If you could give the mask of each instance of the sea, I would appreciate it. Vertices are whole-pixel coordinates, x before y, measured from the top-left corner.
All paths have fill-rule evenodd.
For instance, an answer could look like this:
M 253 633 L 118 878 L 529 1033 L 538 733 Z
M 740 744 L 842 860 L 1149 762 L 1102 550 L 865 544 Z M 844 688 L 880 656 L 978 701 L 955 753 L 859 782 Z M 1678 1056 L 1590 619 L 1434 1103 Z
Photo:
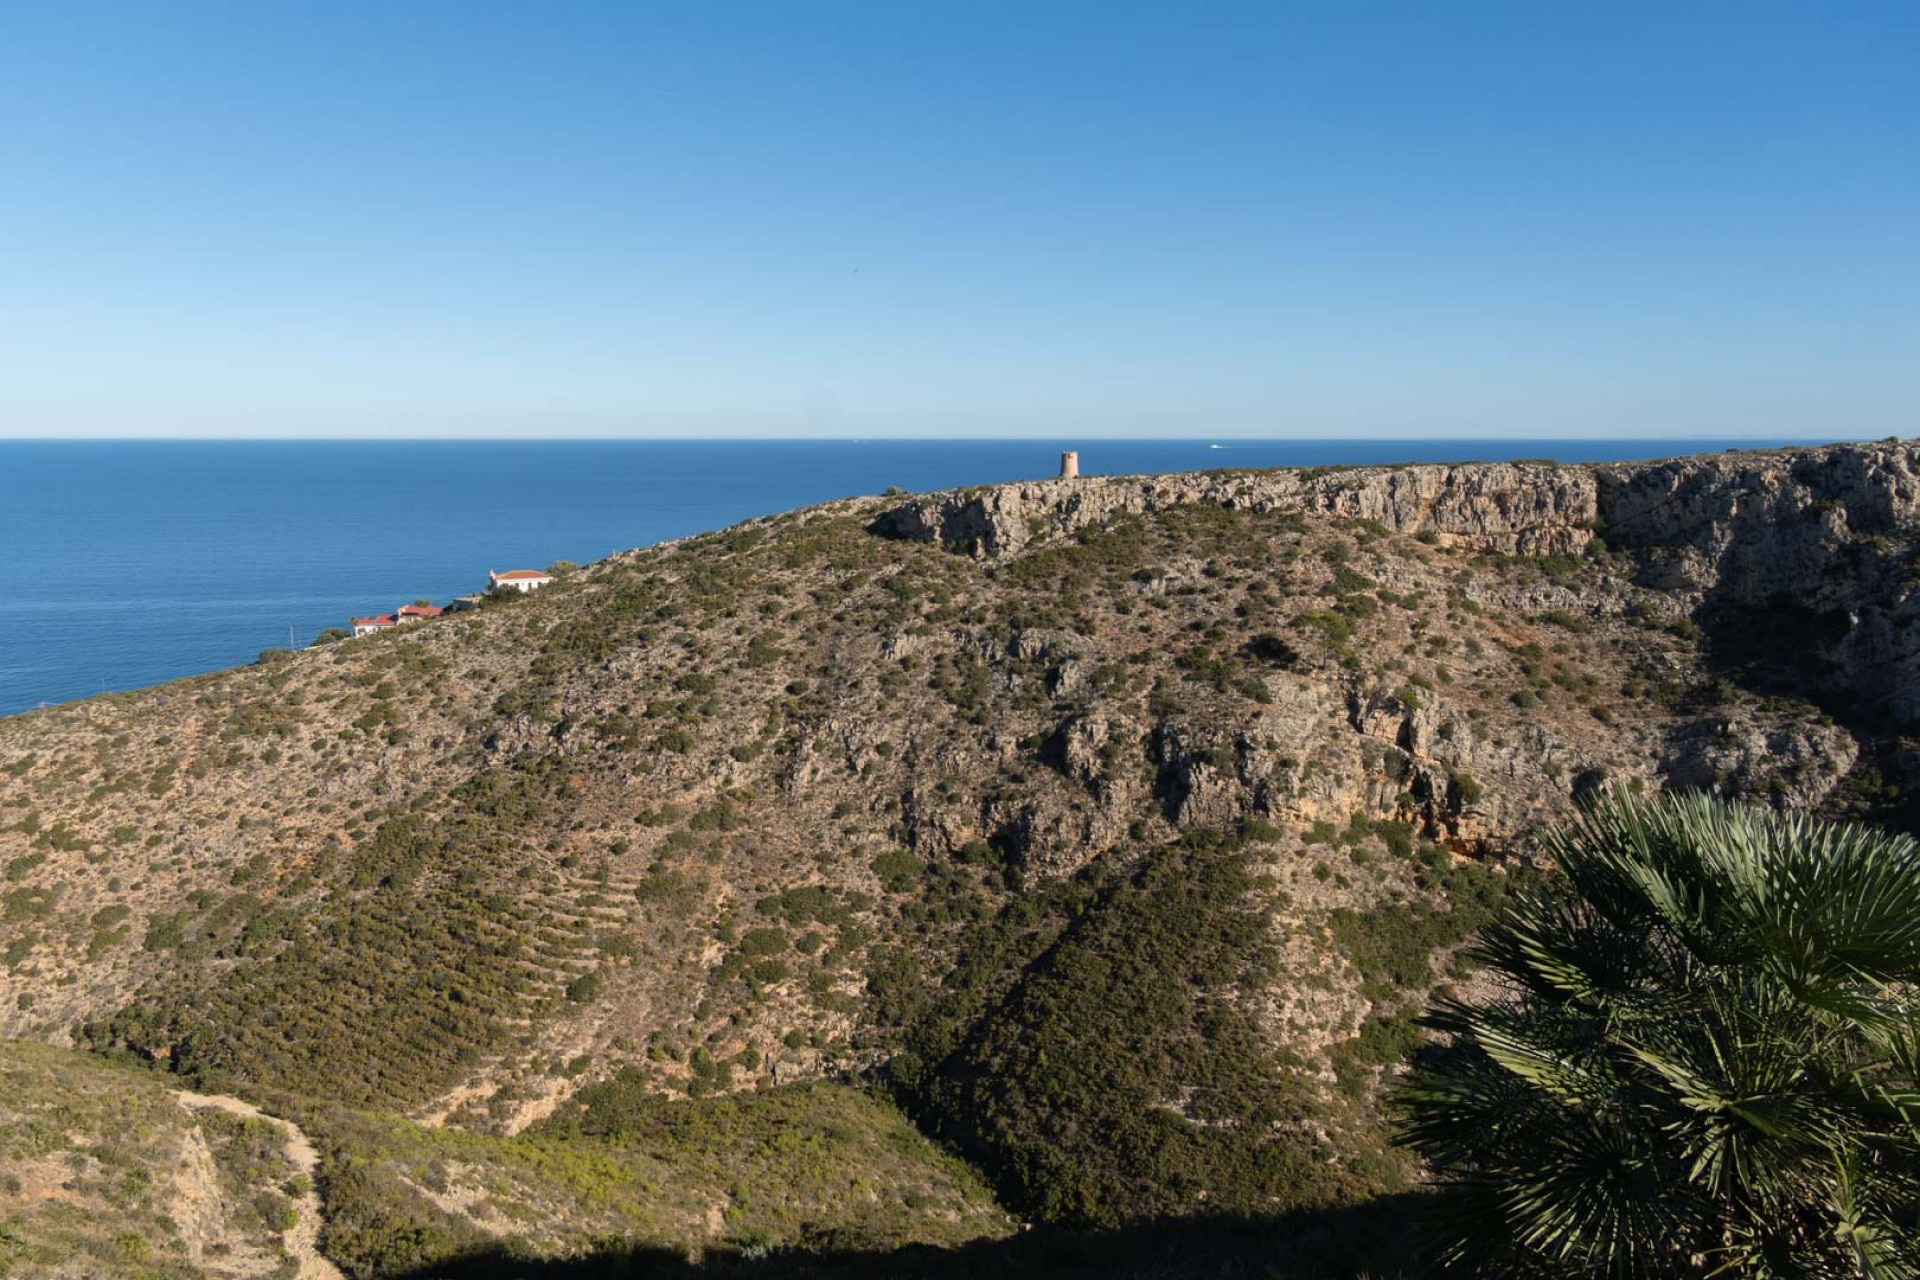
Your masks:
M 485 588 L 488 570 L 544 567 L 557 560 L 580 562 L 825 500 L 898 488 L 913 491 L 1053 476 L 1063 449 L 1079 450 L 1083 474 L 1132 474 L 1217 468 L 1549 458 L 1567 462 L 1608 461 L 1790 443 L 1781 440 L 1375 440 L 1193 441 L 1189 440 L 783 441 L 0 441 L 0 715 L 250 662 L 268 647 L 304 647 L 321 631 L 425 597 L 437 602 Z

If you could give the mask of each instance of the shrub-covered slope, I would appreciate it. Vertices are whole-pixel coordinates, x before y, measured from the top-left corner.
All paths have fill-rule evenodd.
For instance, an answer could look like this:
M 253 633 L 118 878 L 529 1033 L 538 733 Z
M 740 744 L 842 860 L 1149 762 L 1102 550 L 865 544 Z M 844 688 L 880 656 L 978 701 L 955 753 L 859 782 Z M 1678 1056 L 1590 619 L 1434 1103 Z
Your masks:
M 563 1114 L 513 1138 L 478 1134 L 327 1108 L 310 1122 L 323 1141 L 320 1186 L 328 1210 L 327 1253 L 353 1275 L 401 1275 L 477 1255 L 541 1261 L 583 1258 L 614 1240 L 680 1254 L 705 1248 L 764 1251 L 771 1247 L 884 1250 L 915 1243 L 948 1246 L 1005 1236 L 1014 1225 L 970 1168 L 937 1150 L 888 1104 L 849 1088 L 815 1082 L 708 1099 L 665 1101 L 620 1078 L 584 1090 Z
M 296 1274 L 301 1248 L 311 1251 L 311 1220 L 300 1235 L 302 1209 L 312 1214 L 312 1179 L 289 1158 L 287 1127 L 268 1118 L 231 1114 L 209 1100 L 185 1097 L 151 1074 L 38 1044 L 0 1041 L 0 1276 L 228 1277 Z
M 0 720 L 0 1023 L 12 1033 L 137 1053 L 199 1085 L 407 1113 L 427 1124 L 517 1134 L 600 1084 L 680 1098 L 870 1071 L 918 1121 L 975 1160 L 1019 1213 L 1088 1224 L 1211 1210 L 1256 1214 L 1361 1197 L 1403 1184 L 1410 1171 L 1383 1146 L 1373 1096 L 1414 1040 L 1410 1017 L 1437 985 L 1473 982 L 1447 958 L 1526 860 L 1529 831 L 1593 787 L 1704 786 L 1788 806 L 1901 812 L 1904 577 L 1914 546 L 1907 446 L 1863 447 L 1630 469 L 1512 466 L 1238 474 L 1013 487 L 920 499 L 846 501 L 609 559 L 528 598 L 251 668 Z M 1780 649 L 1747 623 L 1761 587 L 1775 589 L 1818 702 L 1786 695 Z M 1829 634 L 1835 574 L 1852 573 L 1860 628 Z M 1757 537 L 1820 581 L 1755 577 Z M 1885 630 L 1884 664 L 1862 666 L 1863 628 Z
M 515 1259 L 515 1265 L 589 1259 L 610 1240 L 678 1256 L 712 1247 L 751 1252 L 781 1241 L 815 1249 L 882 1251 L 913 1243 L 949 1246 L 1004 1237 L 1013 1226 L 971 1168 L 940 1152 L 887 1103 L 847 1087 L 814 1082 L 722 1098 L 666 1101 L 619 1079 L 584 1090 L 563 1114 L 513 1139 L 434 1128 L 328 1104 L 296 1105 L 299 1129 L 226 1099 L 182 1093 L 151 1072 L 32 1042 L 0 1041 L 0 1276 L 287 1277 L 390 1276 L 437 1269 L 467 1258 Z M 313 1257 L 316 1237 L 331 1265 Z

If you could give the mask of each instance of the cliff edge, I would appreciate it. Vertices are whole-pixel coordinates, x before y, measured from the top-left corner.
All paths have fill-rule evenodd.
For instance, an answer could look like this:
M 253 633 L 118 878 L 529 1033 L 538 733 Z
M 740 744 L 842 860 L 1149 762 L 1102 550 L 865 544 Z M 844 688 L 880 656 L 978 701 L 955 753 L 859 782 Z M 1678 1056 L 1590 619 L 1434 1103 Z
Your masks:
M 1574 556 L 1594 543 L 1637 554 L 1640 585 L 1689 594 L 1710 616 L 1769 609 L 1799 645 L 1813 636 L 1814 663 L 1799 672 L 1819 690 L 1851 699 L 1860 713 L 1905 725 L 1920 717 L 1920 583 L 1907 542 L 1920 526 L 1920 442 L 1890 440 L 1874 443 L 1705 455 L 1640 463 L 1573 465 L 1538 462 L 1233 471 L 1142 477 L 1091 477 L 951 490 L 917 497 L 886 510 L 872 526 L 882 536 L 940 544 L 985 559 L 1001 558 L 1129 515 L 1202 505 L 1264 513 L 1306 513 L 1367 522 L 1438 545 L 1494 555 Z

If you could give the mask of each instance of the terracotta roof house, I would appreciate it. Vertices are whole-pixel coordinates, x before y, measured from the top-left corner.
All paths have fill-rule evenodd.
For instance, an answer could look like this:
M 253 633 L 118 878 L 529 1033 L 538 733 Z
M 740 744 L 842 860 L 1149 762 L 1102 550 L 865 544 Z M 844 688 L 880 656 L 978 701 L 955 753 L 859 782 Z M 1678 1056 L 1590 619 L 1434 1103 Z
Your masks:
M 350 620 L 353 637 L 361 637 L 397 626 L 398 620 L 392 613 L 368 617 L 355 617 Z
M 438 617 L 446 611 L 439 606 L 410 604 L 399 607 L 394 615 L 399 622 L 411 622 Z
M 517 569 L 497 572 L 489 571 L 489 589 L 505 587 L 526 593 L 553 582 L 552 575 L 541 571 Z

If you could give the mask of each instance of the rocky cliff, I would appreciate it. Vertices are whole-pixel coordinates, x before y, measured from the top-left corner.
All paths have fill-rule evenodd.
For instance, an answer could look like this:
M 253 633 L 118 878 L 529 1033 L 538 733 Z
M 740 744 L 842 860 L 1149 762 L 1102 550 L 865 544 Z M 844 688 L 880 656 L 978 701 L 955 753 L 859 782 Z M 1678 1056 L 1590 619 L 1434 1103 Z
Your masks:
M 873 525 L 883 536 L 934 542 L 984 558 L 1002 557 L 1125 515 L 1201 505 L 1253 511 L 1309 513 L 1377 523 L 1394 532 L 1481 553 L 1538 556 L 1580 555 L 1594 539 L 1639 554 L 1638 581 L 1702 604 L 1794 611 L 1797 637 L 1809 617 L 1824 631 L 1813 657 L 1821 686 L 1857 697 L 1862 711 L 1908 725 L 1920 716 L 1920 586 L 1908 545 L 1920 520 L 1920 451 L 1912 442 L 1896 441 L 1579 467 L 1545 463 L 1420 465 L 1062 480 L 949 491 L 915 498 L 886 511 Z
M 938 543 L 983 557 L 1008 556 L 1055 536 L 1112 521 L 1116 516 L 1203 505 L 1255 512 L 1296 512 L 1377 522 L 1396 532 L 1427 535 L 1478 551 L 1532 555 L 1573 554 L 1585 545 L 1597 514 L 1598 480 L 1592 470 L 1547 464 L 1505 463 L 1242 472 L 1228 471 L 1169 476 L 1080 478 L 957 490 L 917 497 L 887 511 L 874 525 L 885 536 Z

